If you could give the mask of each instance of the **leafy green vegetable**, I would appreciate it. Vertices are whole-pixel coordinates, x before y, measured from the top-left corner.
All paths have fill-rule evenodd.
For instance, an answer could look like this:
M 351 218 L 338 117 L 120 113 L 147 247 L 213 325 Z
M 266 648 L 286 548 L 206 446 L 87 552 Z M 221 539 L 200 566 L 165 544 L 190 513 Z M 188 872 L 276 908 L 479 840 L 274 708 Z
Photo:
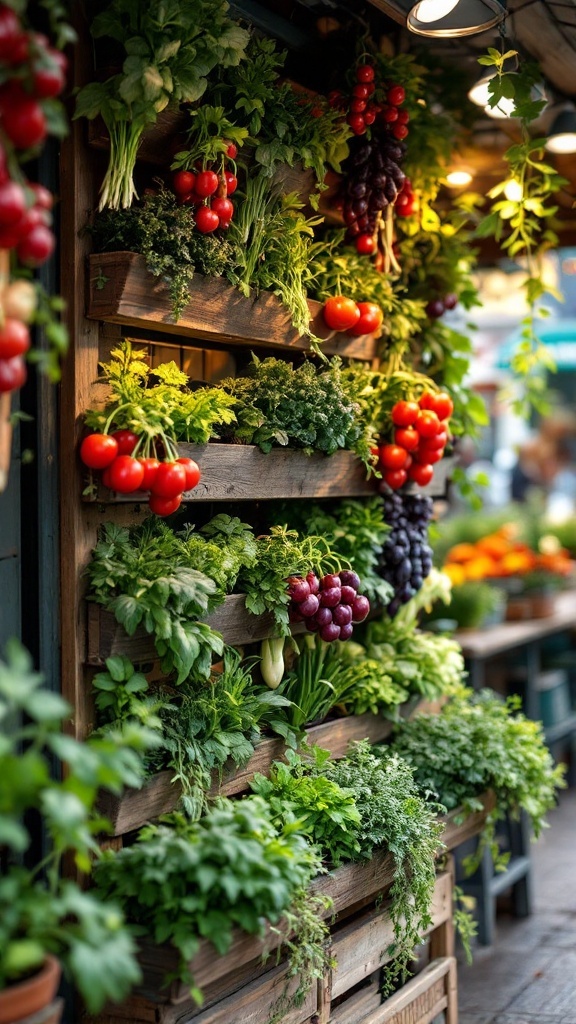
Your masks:
M 172 305 L 172 318 L 177 321 L 190 300 L 189 284 L 196 272 L 208 277 L 230 276 L 238 261 L 238 253 L 228 240 L 201 233 L 196 229 L 192 209 L 188 206 L 178 204 L 174 194 L 161 184 L 157 192 L 145 194 L 141 205 L 135 205 L 127 210 L 104 211 L 97 216 L 91 231 L 98 251 L 103 252 L 126 250 L 144 255 L 148 272 L 168 283 Z
M 276 923 L 321 867 L 317 854 L 304 837 L 292 828 L 276 830 L 265 802 L 254 795 L 235 802 L 220 799 L 208 815 L 193 823 L 179 815 L 170 816 L 169 824 L 149 825 L 142 829 L 135 844 L 116 853 L 106 852 L 95 870 L 99 893 L 116 900 L 123 908 L 128 920 L 139 926 L 139 932 L 154 942 L 172 944 L 179 956 L 178 978 L 194 986 L 189 966 L 202 938 L 208 939 L 219 954 L 225 953 L 230 947 L 233 927 L 237 926 L 249 934 L 263 935 L 265 921 Z M 194 987 L 192 991 L 198 1000 L 201 995 Z M 297 919 L 294 943 L 298 942 Z
M 495 822 L 507 813 L 518 814 L 522 808 L 529 817 L 536 838 L 545 826 L 545 813 L 555 805 L 557 789 L 563 786 L 564 765 L 556 766 L 546 745 L 541 723 L 529 720 L 519 711 L 520 699 L 515 696 L 504 701 L 492 691 L 484 690 L 476 694 L 462 687 L 451 697 L 438 714 L 421 714 L 396 726 L 394 750 L 412 765 L 421 792 L 434 795 L 450 810 L 462 805 L 467 813 L 481 809 L 478 797 L 490 790 L 496 794 L 496 807 L 489 815 L 474 865 L 486 845 L 490 846 L 497 862 L 502 866 L 507 861 L 499 853 L 495 837 Z
M 123 70 L 102 83 L 94 82 L 84 87 L 78 95 L 75 116 L 92 119 L 101 115 L 110 134 L 111 148 L 108 168 L 101 190 L 100 209 L 107 206 L 113 209 L 130 206 L 135 193 L 132 176 L 142 135 L 145 129 L 156 122 L 159 113 L 168 106 L 198 101 L 206 89 L 208 75 L 216 65 L 234 66 L 244 58 L 249 36 L 247 31 L 228 18 L 228 4 L 223 0 L 153 0 L 144 5 L 135 0 L 111 0 L 106 9 L 94 18 L 91 28 L 93 38 L 113 39 L 123 50 Z

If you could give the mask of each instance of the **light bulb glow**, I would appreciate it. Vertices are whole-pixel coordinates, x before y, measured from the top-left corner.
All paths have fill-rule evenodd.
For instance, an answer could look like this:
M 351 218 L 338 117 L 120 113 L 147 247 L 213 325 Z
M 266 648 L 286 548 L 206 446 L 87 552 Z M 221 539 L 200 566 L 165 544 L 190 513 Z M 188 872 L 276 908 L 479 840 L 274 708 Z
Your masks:
M 576 152 L 576 133 L 568 132 L 548 137 L 544 148 L 553 153 L 564 154 Z
M 446 182 L 453 187 L 463 187 L 469 184 L 472 180 L 472 174 L 464 169 L 459 169 L 449 172 L 446 176 Z
M 483 78 L 476 82 L 474 86 L 468 91 L 468 97 L 476 106 L 484 107 L 488 104 L 489 96 L 489 83 L 492 76 L 488 78 Z
M 504 97 L 502 97 L 499 101 L 497 106 L 493 107 L 486 105 L 484 109 L 486 114 L 490 117 L 496 119 L 507 119 L 514 116 L 515 106 L 514 100 Z
M 421 0 L 415 6 L 413 10 L 413 15 L 420 21 L 427 24 L 437 21 L 445 17 L 455 9 L 460 0 Z
M 523 192 L 522 185 L 515 179 L 510 179 L 506 184 L 504 188 L 504 195 L 509 201 L 518 202 L 523 198 Z

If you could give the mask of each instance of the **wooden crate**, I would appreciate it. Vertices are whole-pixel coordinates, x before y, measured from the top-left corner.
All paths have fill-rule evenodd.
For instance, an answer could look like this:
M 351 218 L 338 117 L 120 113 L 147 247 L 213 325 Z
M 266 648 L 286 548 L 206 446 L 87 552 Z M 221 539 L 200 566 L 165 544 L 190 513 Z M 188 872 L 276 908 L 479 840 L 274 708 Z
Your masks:
M 454 956 L 435 959 L 429 964 L 414 978 L 378 1007 L 370 1010 L 367 1014 L 353 1018 L 346 1014 L 345 1007 L 336 1010 L 330 1019 L 331 1024 L 430 1024 L 441 1013 L 445 1013 L 446 1024 L 457 1024 L 457 965 Z

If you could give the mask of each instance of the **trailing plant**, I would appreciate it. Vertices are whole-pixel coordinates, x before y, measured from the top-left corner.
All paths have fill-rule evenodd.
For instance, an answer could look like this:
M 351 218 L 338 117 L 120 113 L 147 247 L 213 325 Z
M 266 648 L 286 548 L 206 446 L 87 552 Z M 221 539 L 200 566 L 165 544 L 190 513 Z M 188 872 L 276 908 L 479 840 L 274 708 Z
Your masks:
M 176 0 L 153 0 L 143 7 L 137 0 L 114 0 L 92 20 L 91 32 L 95 39 L 113 39 L 121 54 L 122 70 L 101 83 L 93 82 L 83 88 L 78 95 L 75 116 L 92 119 L 101 115 L 110 134 L 110 155 L 108 168 L 101 189 L 100 208 L 119 209 L 129 207 L 136 194 L 132 177 L 141 138 L 145 129 L 156 122 L 159 113 L 169 105 L 175 107 L 182 102 L 190 103 L 199 100 L 207 86 L 207 76 L 215 67 L 235 65 L 244 59 L 249 37 L 248 32 L 230 20 L 226 0 L 188 0 L 184 4 Z
M 343 862 L 355 859 L 361 848 L 356 836 L 362 820 L 356 807 L 354 791 L 344 789 L 322 773 L 323 766 L 330 757 L 329 752 L 314 746 L 312 754 L 314 768 L 311 773 L 308 762 L 293 751 L 286 751 L 287 762 L 274 762 L 267 777 L 257 773 L 250 784 L 250 789 L 265 801 L 276 826 L 282 828 L 292 822 L 319 850 L 323 859 L 328 866 L 337 867 Z
M 268 1024 L 281 1024 L 290 1009 L 303 1003 L 314 982 L 324 978 L 328 970 L 335 970 L 337 962 L 330 949 L 330 932 L 325 920 L 333 904 L 330 898 L 320 893 L 313 893 L 301 887 L 296 893 L 289 908 L 284 912 L 282 920 L 285 927 L 282 931 L 272 926 L 271 931 L 282 935 L 283 945 L 278 952 L 278 961 L 282 950 L 287 950 L 288 962 L 283 990 L 271 1009 Z M 290 992 L 291 979 L 297 979 L 297 986 L 294 992 Z
M 223 600 L 224 596 L 213 580 L 191 566 L 184 544 L 170 529 L 155 519 L 148 519 L 141 525 L 125 529 L 109 522 L 103 527 L 86 572 L 89 582 L 89 597 L 111 612 L 131 637 L 140 625 L 154 638 L 154 644 L 165 672 L 175 672 L 177 685 L 181 683 L 192 674 L 198 678 L 207 678 L 210 672 L 213 654 L 222 655 L 223 638 L 198 619 Z
M 496 107 L 504 100 L 513 102 L 513 115 L 520 123 L 521 141 L 511 146 L 504 155 L 507 166 L 506 177 L 489 191 L 488 197 L 495 201 L 476 229 L 478 238 L 494 236 L 510 259 L 524 258 L 527 274 L 523 285 L 528 311 L 522 322 L 521 340 L 511 358 L 510 367 L 522 391 L 514 398 L 513 406 L 517 412 L 528 416 L 532 407 L 543 412 L 546 408 L 546 371 L 555 369 L 554 361 L 537 335 L 536 319 L 538 315 L 547 315 L 538 305 L 548 292 L 561 301 L 562 297 L 543 277 L 542 256 L 560 243 L 551 221 L 558 208 L 554 201 L 554 194 L 567 183 L 545 159 L 545 138 L 531 138 L 530 125 L 541 114 L 546 104 L 546 98 L 534 91 L 541 78 L 537 65 L 529 61 L 519 61 L 514 71 L 506 69 L 512 58 L 519 58 L 514 49 L 503 53 L 489 47 L 487 54 L 477 59 L 480 65 L 495 69 L 489 84 L 489 106 Z M 509 199 L 503 193 L 512 182 L 518 190 L 518 198 Z
M 361 418 L 361 410 L 347 384 L 346 373 L 339 359 L 335 357 L 325 367 L 318 369 L 309 361 L 296 368 L 292 364 L 271 357 L 263 360 L 253 357 L 249 376 L 224 380 L 221 385 L 235 401 L 237 424 L 222 430 L 222 434 L 244 442 L 258 445 L 266 453 L 275 445 L 288 446 L 301 449 L 308 454 L 317 451 L 330 455 L 339 449 L 353 450 L 368 469 L 372 464 L 371 448 L 374 442 L 370 425 Z
M 276 924 L 291 906 L 296 919 L 294 943 L 298 945 L 299 902 L 293 903 L 321 867 L 318 855 L 303 836 L 293 828 L 278 830 L 274 825 L 266 803 L 254 795 L 238 801 L 219 799 L 210 813 L 198 821 L 191 822 L 181 815 L 171 815 L 164 824 L 146 826 L 140 832 L 135 844 L 116 853 L 106 852 L 95 870 L 99 893 L 119 903 L 139 934 L 156 943 L 169 943 L 178 954 L 177 977 L 190 986 L 192 995 L 200 1002 L 201 995 L 190 972 L 189 963 L 203 939 L 209 940 L 219 954 L 225 954 L 230 947 L 235 926 L 250 934 L 263 936 L 266 921 Z
M 484 848 L 488 845 L 499 867 L 505 866 L 507 856 L 500 853 L 495 836 L 495 823 L 509 813 L 517 817 L 522 809 L 527 815 L 536 838 L 545 826 L 545 814 L 555 805 L 557 789 L 565 785 L 563 778 L 565 767 L 554 763 L 546 744 L 541 723 L 527 719 L 520 711 L 521 702 L 517 695 L 504 700 L 492 691 L 484 690 L 476 693 L 461 686 L 449 699 L 438 714 L 419 714 L 413 720 L 397 724 L 394 739 L 394 750 L 413 766 L 415 778 L 422 793 L 441 801 L 448 810 L 462 806 L 466 814 L 482 809 L 480 796 L 490 789 L 496 796 L 495 810 L 489 812 L 477 853 L 469 863 L 471 868 L 476 866 Z
M 378 562 L 383 545 L 389 532 L 389 527 L 384 518 L 384 503 L 380 496 L 362 500 L 348 499 L 328 505 L 321 503 L 306 504 L 305 508 L 299 503 L 282 503 L 274 514 L 274 521 L 286 523 L 301 533 L 306 531 L 325 537 L 329 542 L 333 551 L 348 560 L 362 581 L 362 591 L 371 601 L 377 601 L 386 604 L 390 597 L 390 587 L 377 572 Z
M 346 790 L 352 789 L 362 823 L 356 834 L 360 847 L 357 859 L 369 859 L 377 847 L 387 847 L 394 861 L 394 879 L 390 891 L 390 915 L 394 930 L 394 940 L 387 952 L 393 959 L 384 969 L 384 989 L 388 994 L 397 980 L 405 979 L 416 946 L 421 939 L 421 934 L 431 923 L 430 908 L 435 882 L 435 863 L 442 827 L 436 816 L 439 808 L 428 803 L 420 796 L 410 765 L 399 756 L 379 748 L 371 748 L 366 740 L 352 746 L 347 757 L 337 761 L 327 761 L 321 768 L 322 773 Z M 320 771 L 313 765 L 313 772 Z
M 145 257 L 148 272 L 168 283 L 172 305 L 172 318 L 177 321 L 190 300 L 189 285 L 196 272 L 208 277 L 229 276 L 237 264 L 238 254 L 228 240 L 199 232 L 196 228 L 192 209 L 186 205 L 179 205 L 175 195 L 161 184 L 157 191 L 145 193 L 141 205 L 134 205 L 125 210 L 103 211 L 97 216 L 91 229 L 97 251 L 102 252 L 128 251 L 138 253 Z
M 60 958 L 67 973 L 78 987 L 89 1011 L 96 1014 L 108 999 L 120 1002 L 140 978 L 134 944 L 117 904 L 85 891 L 60 873 L 63 857 L 68 857 L 87 875 L 100 851 L 96 838 L 107 826 L 95 808 L 98 792 L 104 788 L 119 796 L 125 785 L 140 787 L 143 778 L 142 755 L 153 739 L 151 732 L 133 724 L 129 730 L 93 737 L 82 744 L 60 730 L 72 709 L 57 693 L 43 687 L 43 677 L 34 672 L 30 656 L 15 638 L 6 645 L 5 660 L 0 661 L 0 722 L 4 725 L 0 742 L 0 841 L 3 869 L 0 879 L 0 990 L 40 970 L 48 952 Z M 47 833 L 47 851 L 43 860 L 33 868 L 24 867 L 22 861 L 32 842 L 30 824 L 39 815 Z

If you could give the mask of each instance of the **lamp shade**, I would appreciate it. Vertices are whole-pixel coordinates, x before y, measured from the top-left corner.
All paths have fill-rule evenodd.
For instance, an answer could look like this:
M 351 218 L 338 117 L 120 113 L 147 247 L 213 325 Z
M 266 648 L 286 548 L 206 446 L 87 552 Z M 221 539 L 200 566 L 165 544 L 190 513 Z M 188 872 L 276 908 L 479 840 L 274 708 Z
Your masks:
M 545 143 L 545 148 L 549 151 L 555 153 L 572 153 L 576 152 L 576 110 L 573 107 L 563 110 L 558 114 L 552 124 Z
M 470 36 L 485 31 L 499 24 L 504 18 L 506 13 L 505 0 L 459 0 L 455 3 L 450 0 L 418 0 L 409 13 L 407 20 L 408 29 L 418 35 L 437 38 Z

